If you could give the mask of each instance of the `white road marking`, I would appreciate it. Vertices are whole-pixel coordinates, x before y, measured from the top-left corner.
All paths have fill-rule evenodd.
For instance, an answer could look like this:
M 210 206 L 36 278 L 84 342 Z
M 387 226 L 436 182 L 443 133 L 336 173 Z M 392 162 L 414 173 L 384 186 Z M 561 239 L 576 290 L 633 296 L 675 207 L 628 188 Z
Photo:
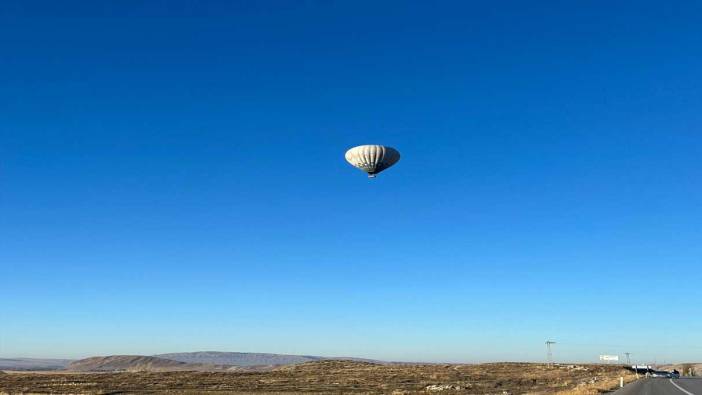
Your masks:
M 677 388 L 684 393 L 688 395 L 696 395 L 684 389 L 678 385 L 671 379 L 668 380 Z

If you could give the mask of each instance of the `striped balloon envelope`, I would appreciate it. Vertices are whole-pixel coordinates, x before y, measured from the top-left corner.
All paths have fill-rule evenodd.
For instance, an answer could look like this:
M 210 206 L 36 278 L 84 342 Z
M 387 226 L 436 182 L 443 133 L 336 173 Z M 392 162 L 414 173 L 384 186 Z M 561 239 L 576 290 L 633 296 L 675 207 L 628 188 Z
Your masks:
M 345 159 L 353 166 L 367 173 L 369 178 L 375 178 L 377 174 L 390 167 L 399 161 L 400 157 L 400 153 L 395 149 L 391 147 L 379 145 L 363 145 L 350 148 L 345 155 Z

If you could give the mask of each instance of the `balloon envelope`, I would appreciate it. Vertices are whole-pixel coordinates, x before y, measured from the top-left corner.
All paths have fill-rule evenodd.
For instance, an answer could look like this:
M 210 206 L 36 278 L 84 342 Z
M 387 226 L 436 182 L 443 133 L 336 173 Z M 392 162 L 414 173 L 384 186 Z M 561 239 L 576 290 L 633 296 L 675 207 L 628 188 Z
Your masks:
M 352 165 L 367 173 L 370 178 L 374 178 L 377 174 L 398 162 L 400 158 L 400 154 L 395 148 L 379 145 L 361 145 L 348 150 L 345 155 L 345 159 Z

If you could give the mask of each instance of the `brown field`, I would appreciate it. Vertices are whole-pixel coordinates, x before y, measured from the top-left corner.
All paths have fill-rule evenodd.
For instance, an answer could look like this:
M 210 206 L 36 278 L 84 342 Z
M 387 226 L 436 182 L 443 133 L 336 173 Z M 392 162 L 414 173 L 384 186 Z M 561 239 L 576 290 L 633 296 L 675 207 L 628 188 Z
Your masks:
M 619 377 L 624 376 L 626 382 L 634 380 L 631 374 L 617 366 L 593 365 L 559 365 L 548 367 L 542 364 L 518 363 L 502 363 L 467 365 L 449 364 L 379 364 L 343 361 L 325 361 L 286 366 L 263 372 L 134 372 L 100 373 L 44 372 L 0 374 L 0 393 L 113 394 L 138 394 L 158 393 L 181 394 L 213 393 L 222 394 L 289 394 L 293 393 L 324 394 L 411 394 L 426 393 L 449 394 L 596 394 L 617 386 Z

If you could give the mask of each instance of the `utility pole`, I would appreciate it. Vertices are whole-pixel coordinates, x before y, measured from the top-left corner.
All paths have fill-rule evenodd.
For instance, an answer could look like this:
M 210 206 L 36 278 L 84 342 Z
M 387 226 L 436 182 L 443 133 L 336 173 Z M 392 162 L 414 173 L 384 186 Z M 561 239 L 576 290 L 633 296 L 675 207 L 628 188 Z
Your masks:
M 630 359 L 630 353 L 628 352 L 625 353 L 626 357 L 627 365 L 630 365 L 631 364 Z
M 552 350 L 551 346 L 557 343 L 554 341 L 548 340 L 545 342 L 547 349 L 547 366 L 552 366 L 553 364 L 553 359 Z

